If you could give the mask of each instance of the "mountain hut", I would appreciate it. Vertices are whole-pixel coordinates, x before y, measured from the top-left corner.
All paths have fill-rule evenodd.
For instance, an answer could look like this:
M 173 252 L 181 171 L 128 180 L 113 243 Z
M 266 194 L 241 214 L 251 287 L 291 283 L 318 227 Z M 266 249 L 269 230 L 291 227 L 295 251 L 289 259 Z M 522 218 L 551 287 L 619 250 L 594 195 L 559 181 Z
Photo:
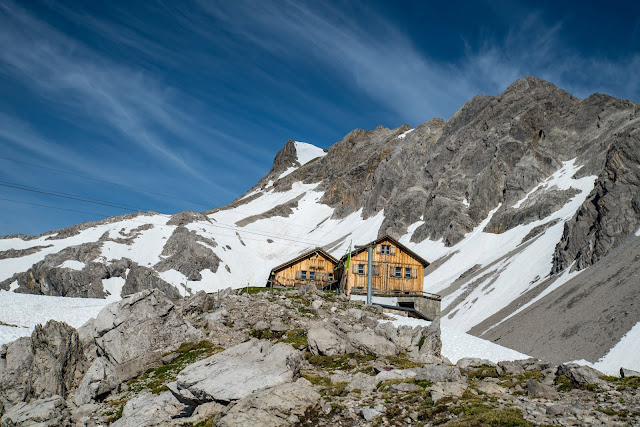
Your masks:
M 366 294 L 367 290 L 368 270 L 368 246 L 373 246 L 373 268 L 372 285 L 374 294 L 398 294 L 413 295 L 422 294 L 423 289 L 424 269 L 430 263 L 396 240 L 386 235 L 366 245 L 359 247 L 351 252 L 350 266 L 346 268 L 348 254 L 341 258 L 340 263 L 342 267 L 340 277 L 340 289 L 349 294 Z
M 317 288 L 322 289 L 329 287 L 335 281 L 336 275 L 335 268 L 339 261 L 321 248 L 315 248 L 296 257 L 272 269 L 269 278 L 268 284 L 275 286 L 286 286 L 293 287 L 308 284 L 315 284 Z

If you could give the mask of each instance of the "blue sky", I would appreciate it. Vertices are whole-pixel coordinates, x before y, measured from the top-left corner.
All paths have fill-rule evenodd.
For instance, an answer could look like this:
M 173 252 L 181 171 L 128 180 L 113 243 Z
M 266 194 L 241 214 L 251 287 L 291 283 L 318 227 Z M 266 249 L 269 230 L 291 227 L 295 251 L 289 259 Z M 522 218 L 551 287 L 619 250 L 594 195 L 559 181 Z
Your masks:
M 192 1 L 0 2 L 0 234 L 35 234 L 88 220 L 130 212 L 124 209 L 51 196 L 38 191 L 62 193 L 132 208 L 170 213 L 191 209 L 201 211 L 224 205 L 251 187 L 269 170 L 274 155 L 289 138 L 327 148 L 354 128 L 395 127 L 407 123 L 414 126 L 437 116 L 447 119 L 476 93 L 498 94 L 515 80 L 528 74 L 543 78 L 582 98 L 595 91 L 640 101 L 640 2 L 553 2 L 531 1 L 417 2 L 297 1 Z

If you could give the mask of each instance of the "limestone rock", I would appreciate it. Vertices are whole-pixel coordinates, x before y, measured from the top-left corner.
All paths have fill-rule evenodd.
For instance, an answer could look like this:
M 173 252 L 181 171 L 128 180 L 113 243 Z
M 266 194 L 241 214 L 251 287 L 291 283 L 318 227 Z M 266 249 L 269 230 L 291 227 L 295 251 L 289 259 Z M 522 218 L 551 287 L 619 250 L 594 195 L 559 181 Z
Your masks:
M 468 387 L 467 383 L 462 381 L 456 382 L 441 382 L 434 385 L 430 387 L 431 397 L 434 402 L 436 402 L 441 399 L 445 397 L 454 397 L 458 398 L 462 396 L 465 391 Z
M 632 377 L 640 377 L 640 372 L 629 369 L 623 368 L 621 366 L 620 371 L 620 376 L 621 378 Z
M 202 334 L 185 321 L 180 310 L 159 290 L 146 290 L 104 307 L 98 315 L 94 323 L 94 341 L 99 358 L 94 361 L 76 393 L 77 404 L 85 403 L 94 398 L 113 389 L 120 383 L 139 375 L 155 363 L 160 363 L 163 353 L 175 348 L 184 342 L 200 340 Z
M 36 426 L 43 427 L 55 427 L 67 424 L 66 420 L 68 417 L 65 413 L 65 403 L 63 398 L 57 395 L 41 399 L 31 401 L 30 403 L 21 403 L 13 407 L 2 416 L 0 423 L 0 427 Z
M 312 388 L 310 383 L 304 379 L 299 379 L 297 382 L 282 384 L 255 392 L 238 401 L 218 423 L 219 426 L 228 427 L 245 426 L 249 427 L 266 425 L 273 426 L 287 426 L 298 425 L 303 418 L 313 419 L 313 413 L 320 409 L 321 401 L 321 396 Z
M 88 403 L 102 395 L 116 388 L 121 382 L 118 377 L 115 366 L 105 357 L 100 357 L 95 359 L 85 374 L 74 395 L 74 402 L 80 406 Z
M 121 418 L 114 422 L 111 426 L 116 427 L 141 427 L 167 425 L 171 419 L 180 414 L 186 407 L 176 399 L 173 394 L 167 391 L 157 395 L 147 392 L 142 392 L 127 402 L 123 409 L 123 413 Z
M 559 365 L 555 376 L 565 376 L 575 384 L 579 385 L 598 384 L 602 384 L 605 382 L 600 379 L 604 374 L 588 366 L 580 365 L 573 363 Z
M 457 361 L 456 365 L 462 372 L 466 372 L 477 367 L 490 366 L 494 367 L 498 365 L 493 362 L 486 359 L 474 358 L 465 357 Z
M 199 404 L 211 401 L 228 402 L 241 399 L 258 390 L 290 382 L 298 377 L 302 358 L 301 354 L 288 344 L 281 343 L 273 345 L 269 342 L 253 339 L 244 343 L 231 348 L 189 366 L 179 373 L 177 380 L 177 390 L 184 399 L 188 399 Z
M 37 325 L 30 338 L 21 338 L 7 345 L 6 353 L 0 361 L 0 403 L 6 410 L 22 402 L 29 402 L 36 399 L 53 397 L 57 395 L 65 397 L 67 393 L 79 381 L 83 366 L 84 358 L 77 331 L 66 323 L 50 320 L 45 326 Z
M 428 364 L 430 365 L 425 365 L 421 368 L 415 369 L 416 374 L 415 378 L 418 380 L 427 380 L 431 382 L 438 382 L 443 381 L 456 382 L 462 379 L 459 368 L 457 366 L 453 366 L 442 364 Z
M 544 384 L 532 379 L 531 379 L 526 382 L 527 396 L 533 398 L 555 399 L 559 399 L 559 394 L 554 388 Z
M 347 353 L 354 348 L 348 343 L 345 335 L 331 325 L 324 322 L 320 322 L 312 324 L 307 333 L 307 337 L 310 353 L 317 355 L 325 355 L 330 356 Z

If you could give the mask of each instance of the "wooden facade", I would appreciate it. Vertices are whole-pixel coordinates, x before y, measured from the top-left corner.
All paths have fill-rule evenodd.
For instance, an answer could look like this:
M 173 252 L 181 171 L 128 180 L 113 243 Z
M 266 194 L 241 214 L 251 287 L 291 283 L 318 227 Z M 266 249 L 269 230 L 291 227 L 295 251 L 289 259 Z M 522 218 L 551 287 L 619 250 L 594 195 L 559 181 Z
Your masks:
M 269 284 L 275 286 L 298 286 L 308 284 L 314 284 L 319 288 L 326 288 L 336 280 L 336 273 L 335 268 L 339 261 L 321 248 L 316 248 L 301 255 L 281 265 L 276 267 L 271 271 L 269 279 Z
M 390 291 L 405 292 L 423 292 L 424 268 L 430 264 L 418 255 L 394 239 L 389 236 L 385 236 L 351 252 L 351 266 L 346 270 L 344 266 L 347 256 L 341 258 L 342 271 L 341 269 L 340 288 L 349 295 L 354 290 L 366 292 L 368 275 L 368 253 L 366 246 L 373 245 L 373 270 L 372 285 L 374 292 L 386 292 Z

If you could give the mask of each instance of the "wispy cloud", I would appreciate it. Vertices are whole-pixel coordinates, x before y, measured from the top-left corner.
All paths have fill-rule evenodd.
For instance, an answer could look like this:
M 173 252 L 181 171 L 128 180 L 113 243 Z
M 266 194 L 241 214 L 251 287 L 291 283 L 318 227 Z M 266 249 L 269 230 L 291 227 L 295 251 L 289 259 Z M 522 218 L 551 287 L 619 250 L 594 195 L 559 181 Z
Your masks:
M 250 164 L 252 160 L 238 152 L 228 148 L 229 143 L 244 143 L 213 127 L 206 126 L 184 112 L 181 107 L 188 101 L 187 97 L 175 89 L 162 83 L 142 70 L 129 68 L 125 65 L 108 60 L 27 13 L 16 5 L 4 3 L 0 8 L 0 71 L 20 81 L 48 103 L 64 110 L 63 117 L 75 117 L 77 126 L 100 127 L 106 125 L 121 135 L 126 143 L 120 144 L 125 151 L 127 144 L 133 144 L 184 173 L 201 181 L 226 194 L 231 193 L 228 187 L 212 181 L 196 167 L 203 164 L 201 156 L 205 153 L 212 158 L 238 159 Z
M 323 64 L 327 69 L 336 70 L 336 75 L 378 103 L 415 124 L 437 115 L 449 115 L 477 93 L 497 94 L 518 78 L 531 74 L 546 79 L 579 96 L 585 96 L 595 90 L 638 99 L 638 79 L 633 77 L 640 58 L 636 55 L 620 62 L 584 55 L 563 44 L 560 37 L 562 21 L 546 23 L 539 14 L 532 12 L 524 22 L 515 23 L 505 38 L 487 38 L 474 49 L 469 47 L 464 56 L 447 61 L 435 60 L 413 43 L 403 30 L 361 4 L 357 7 L 359 18 L 354 19 L 338 9 L 316 2 L 266 2 L 201 3 L 202 8 L 219 21 L 228 23 L 227 29 L 238 38 L 243 38 L 280 58 L 296 57 Z

